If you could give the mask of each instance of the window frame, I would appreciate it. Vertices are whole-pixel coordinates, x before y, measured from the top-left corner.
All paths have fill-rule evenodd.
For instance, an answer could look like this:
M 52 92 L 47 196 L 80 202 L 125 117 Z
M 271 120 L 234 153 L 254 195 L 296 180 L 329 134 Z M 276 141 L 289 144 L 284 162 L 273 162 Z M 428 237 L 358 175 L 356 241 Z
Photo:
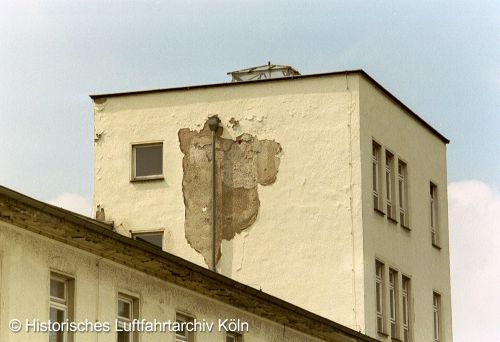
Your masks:
M 401 290 L 402 306 L 402 333 L 401 337 L 403 342 L 412 342 L 411 317 L 412 310 L 411 295 L 411 278 L 403 274 L 401 282 L 402 286 Z
M 373 139 L 372 140 L 372 198 L 374 210 L 382 214 L 385 214 L 382 207 L 383 199 L 383 189 L 382 166 L 382 145 Z
M 149 142 L 132 143 L 130 144 L 131 152 L 131 160 L 130 181 L 133 182 L 149 181 L 158 180 L 164 180 L 164 156 L 163 141 L 147 141 Z M 161 146 L 161 174 L 156 175 L 136 176 L 136 154 L 137 148 L 153 147 L 156 146 Z
M 130 237 L 135 240 L 144 242 L 149 244 L 157 248 L 159 248 L 163 250 L 163 246 L 165 241 L 165 231 L 163 230 L 151 230 L 147 231 L 129 231 L 130 233 Z M 142 239 L 138 239 L 136 238 L 140 235 L 160 235 L 161 233 L 161 247 L 155 244 L 149 242 Z
M 127 323 L 131 323 L 135 319 L 139 319 L 139 301 L 138 297 L 133 296 L 129 294 L 122 292 L 118 292 L 116 300 L 116 311 L 117 327 L 123 327 L 123 325 Z M 129 318 L 119 315 L 119 301 L 125 302 L 129 304 L 129 310 L 130 316 Z M 128 342 L 138 342 L 139 340 L 138 331 L 129 332 L 128 338 Z M 118 341 L 118 330 L 116 334 L 116 338 Z
M 442 328 L 441 299 L 441 295 L 435 291 L 433 293 L 433 300 L 432 304 L 433 308 L 433 341 L 436 342 L 442 342 Z
M 195 333 L 194 331 L 188 332 L 190 331 L 185 331 L 185 335 L 180 337 L 186 339 L 178 339 L 178 333 L 180 332 L 175 332 L 174 339 L 175 337 L 175 342 L 196 342 L 195 337 L 196 339 Z M 175 320 L 177 322 L 181 321 L 182 322 L 192 322 L 195 320 L 195 316 L 186 313 L 177 311 L 176 313 Z
M 385 178 L 386 202 L 386 211 L 388 219 L 397 222 L 396 213 L 397 210 L 396 205 L 396 196 L 395 191 L 396 187 L 394 166 L 395 154 L 390 151 L 391 150 L 385 149 Z
M 375 295 L 376 307 L 375 305 L 376 313 L 376 328 L 377 332 L 386 335 L 386 320 L 385 316 L 386 312 L 385 308 L 386 304 L 385 302 L 386 298 L 385 293 L 385 265 L 381 260 L 376 259 L 375 264 Z M 379 269 L 381 270 L 379 275 Z
M 50 318 L 50 313 L 52 309 L 62 311 L 64 315 L 63 321 L 69 320 L 70 322 L 74 320 L 74 315 L 75 311 L 74 304 L 75 282 L 75 278 L 73 276 L 67 275 L 58 271 L 51 270 L 49 278 L 49 320 Z M 64 289 L 64 298 L 57 297 L 51 295 L 50 291 L 51 287 L 52 280 L 63 283 Z M 64 332 L 56 332 L 55 335 L 62 334 L 62 342 L 72 342 L 74 339 L 74 334 L 71 332 L 62 331 Z M 51 341 L 51 337 L 49 332 L 49 341 Z M 58 338 L 56 337 L 56 342 Z
M 431 241 L 433 246 L 438 247 L 440 246 L 439 221 L 439 198 L 438 187 L 434 182 L 430 181 L 429 186 L 429 202 L 430 200 L 429 207 L 429 222 L 431 233 Z
M 402 227 L 409 229 L 409 196 L 408 173 L 408 165 L 405 161 L 398 157 L 397 171 L 398 175 L 398 208 L 399 220 Z
M 394 269 L 389 267 L 389 312 L 390 330 L 390 334 L 392 338 L 398 339 L 399 335 L 399 310 L 398 306 L 399 300 L 399 287 L 398 289 L 399 281 L 398 277 L 399 273 Z
M 241 333 L 232 331 L 227 331 L 225 334 L 225 342 L 227 342 L 228 337 L 233 338 L 233 341 L 231 342 L 243 342 L 243 336 Z

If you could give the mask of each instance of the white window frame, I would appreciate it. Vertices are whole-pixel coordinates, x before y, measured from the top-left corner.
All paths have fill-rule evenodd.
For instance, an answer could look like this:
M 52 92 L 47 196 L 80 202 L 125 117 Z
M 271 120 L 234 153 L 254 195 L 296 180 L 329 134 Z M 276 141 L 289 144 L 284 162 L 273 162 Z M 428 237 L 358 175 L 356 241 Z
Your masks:
M 411 340 L 410 330 L 411 326 L 410 322 L 411 304 L 411 287 L 410 278 L 403 275 L 402 278 L 402 325 L 403 330 L 402 339 L 403 342 L 410 342 Z
M 433 334 L 434 342 L 438 342 L 442 341 L 441 338 L 441 297 L 439 293 L 433 292 Z
M 70 320 L 73 318 L 73 301 L 74 293 L 69 293 L 75 290 L 69 288 L 74 286 L 74 279 L 62 274 L 55 272 L 50 272 L 50 282 L 56 281 L 62 283 L 64 287 L 64 298 L 55 297 L 50 294 L 50 283 L 49 284 L 49 297 L 50 301 L 49 306 L 49 318 L 50 316 L 50 310 L 53 309 L 61 311 L 64 313 L 63 321 Z M 73 341 L 73 334 L 69 334 L 68 332 L 59 332 L 63 334 L 63 342 L 69 342 Z M 51 337 L 49 332 L 49 341 L 51 341 Z M 55 333 L 57 337 L 58 333 Z
M 405 227 L 409 226 L 408 220 L 409 222 L 408 214 L 409 216 L 408 203 L 408 170 L 407 163 L 398 158 L 398 185 L 399 193 L 398 191 L 399 209 L 399 214 L 400 224 Z
M 194 342 L 195 340 L 195 333 L 193 332 L 184 331 L 182 335 L 178 332 L 175 333 L 175 342 Z M 177 312 L 176 314 L 176 318 L 175 318 L 177 322 L 192 322 L 194 321 L 194 317 L 186 314 Z
M 381 167 L 381 153 L 382 149 L 380 144 L 373 140 L 372 141 L 372 171 L 373 201 L 374 209 L 378 211 L 382 212 L 381 208 L 382 198 L 382 190 Z
M 376 302 L 376 326 L 377 332 L 384 334 L 386 333 L 385 324 L 385 264 L 376 259 L 375 266 L 375 280 L 376 292 L 375 296 Z
M 397 339 L 398 337 L 398 326 L 399 322 L 398 305 L 398 273 L 396 270 L 389 268 L 389 309 L 390 327 L 391 337 Z
M 438 190 L 436 185 L 432 182 L 430 182 L 430 218 L 431 236 L 432 244 L 439 247 L 439 224 L 438 219 L 439 221 L 438 208 Z
M 161 246 L 158 246 L 154 244 L 150 243 L 146 241 L 141 241 L 149 244 L 156 247 L 163 249 L 165 234 L 164 230 L 152 230 L 150 231 L 130 231 L 130 237 L 135 240 L 139 240 L 136 238 L 139 237 L 142 235 L 161 235 L 162 241 Z
M 385 152 L 386 156 L 385 157 L 385 170 L 386 192 L 386 209 L 388 218 L 390 218 L 394 220 L 395 216 L 395 196 L 394 192 L 395 188 L 394 165 L 394 154 L 387 150 Z
M 125 324 L 130 324 L 134 319 L 138 319 L 138 307 L 139 303 L 138 298 L 122 293 L 118 293 L 116 305 L 116 310 L 117 324 L 118 328 L 124 329 L 123 328 Z M 121 301 L 129 304 L 129 317 L 120 316 L 118 309 L 120 300 Z M 128 342 L 138 342 L 138 332 L 128 332 Z M 118 338 L 118 331 L 117 333 L 117 340 Z
M 159 180 L 164 179 L 164 172 L 163 141 L 151 141 L 153 142 L 135 143 L 131 144 L 131 181 L 154 180 Z M 153 146 L 161 146 L 162 150 L 161 160 L 161 164 L 162 172 L 158 175 L 136 176 L 136 154 L 137 148 L 155 147 Z

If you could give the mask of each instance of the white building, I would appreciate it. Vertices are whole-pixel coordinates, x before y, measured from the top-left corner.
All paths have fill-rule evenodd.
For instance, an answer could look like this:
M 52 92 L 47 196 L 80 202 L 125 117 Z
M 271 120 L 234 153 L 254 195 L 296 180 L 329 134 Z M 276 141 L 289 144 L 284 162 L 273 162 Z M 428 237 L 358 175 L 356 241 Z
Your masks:
M 111 226 L 47 204 L 0 186 L 0 341 L 5 342 L 251 342 L 376 342 L 376 340 L 262 292 L 163 251 L 149 244 L 131 239 L 112 231 Z M 53 329 L 51 333 L 45 332 L 43 326 Z
M 112 94 L 94 95 L 95 153 L 94 203 L 98 218 L 111 222 L 118 233 L 157 244 L 164 250 L 204 267 L 210 267 L 214 249 L 219 273 L 382 341 L 452 341 L 447 208 L 446 139 L 363 71 L 350 71 L 262 80 Z M 212 242 L 211 135 L 206 119 L 216 115 L 221 121 L 216 140 L 216 226 L 215 249 Z

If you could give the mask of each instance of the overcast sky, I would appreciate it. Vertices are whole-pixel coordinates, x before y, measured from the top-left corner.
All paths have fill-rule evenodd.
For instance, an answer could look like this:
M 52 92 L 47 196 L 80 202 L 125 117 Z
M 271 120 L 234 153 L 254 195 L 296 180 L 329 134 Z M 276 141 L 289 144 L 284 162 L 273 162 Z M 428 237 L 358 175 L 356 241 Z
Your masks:
M 455 342 L 500 341 L 500 271 L 496 262 L 500 257 L 500 194 L 500 1 L 210 1 L 0 1 L 0 184 L 37 198 L 89 214 L 92 191 L 92 108 L 89 94 L 222 82 L 227 81 L 226 71 L 273 62 L 279 64 L 291 64 L 303 74 L 352 69 L 363 69 L 449 139 L 448 164 L 454 327 Z

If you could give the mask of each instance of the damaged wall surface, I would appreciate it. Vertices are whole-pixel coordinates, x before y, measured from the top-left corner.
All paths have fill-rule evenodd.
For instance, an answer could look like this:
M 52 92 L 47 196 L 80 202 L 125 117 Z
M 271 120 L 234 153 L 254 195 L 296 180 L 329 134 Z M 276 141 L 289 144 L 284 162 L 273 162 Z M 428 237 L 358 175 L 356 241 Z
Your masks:
M 216 141 L 216 240 L 217 262 L 220 258 L 220 247 L 222 240 L 230 240 L 255 222 L 259 210 L 260 204 L 258 193 L 258 185 L 269 185 L 275 182 L 279 167 L 281 147 L 277 142 L 269 140 L 260 140 L 256 137 L 248 134 L 243 134 L 233 139 L 221 138 L 222 128 L 219 128 Z M 198 132 L 185 128 L 178 131 L 180 148 L 184 155 L 182 164 L 183 168 L 183 178 L 182 187 L 185 206 L 185 229 L 186 239 L 192 247 L 202 254 L 207 264 L 211 262 L 212 245 L 211 236 L 211 210 L 212 206 L 211 181 L 211 133 L 206 122 L 204 128 Z

